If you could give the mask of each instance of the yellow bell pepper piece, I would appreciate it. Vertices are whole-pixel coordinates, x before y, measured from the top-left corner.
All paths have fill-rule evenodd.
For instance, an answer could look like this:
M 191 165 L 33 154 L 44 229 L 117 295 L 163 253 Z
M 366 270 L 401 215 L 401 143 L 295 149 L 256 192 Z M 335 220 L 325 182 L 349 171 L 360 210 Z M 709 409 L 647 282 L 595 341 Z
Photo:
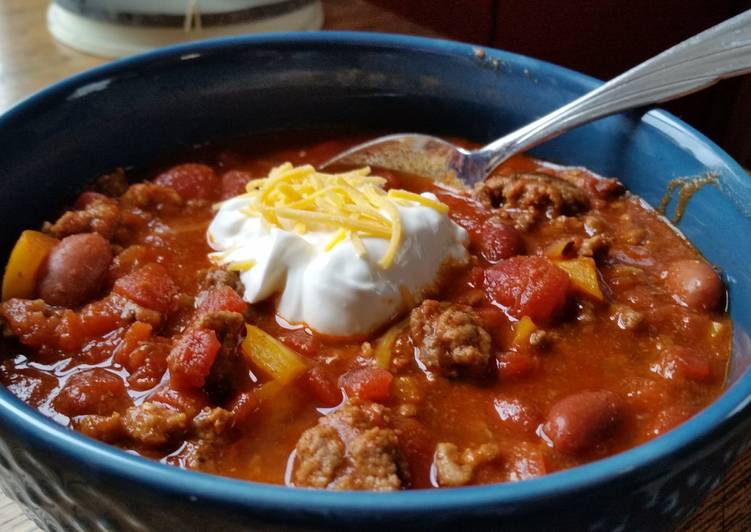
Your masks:
M 603 301 L 604 297 L 599 284 L 597 268 L 594 260 L 590 257 L 580 257 L 575 259 L 554 261 L 555 265 L 567 273 L 574 288 L 586 295 L 590 296 L 598 301 Z
M 375 353 L 375 365 L 382 369 L 389 369 L 393 353 L 393 347 L 397 338 L 407 324 L 407 320 L 403 320 L 388 329 L 376 342 L 374 351 Z
M 517 323 L 515 328 L 514 337 L 512 343 L 518 346 L 528 341 L 530 336 L 537 329 L 536 325 L 529 316 L 523 316 Z
M 260 387 L 255 390 L 254 394 L 260 403 L 272 402 L 282 391 L 283 386 L 277 380 L 272 380 L 262 384 Z
M 307 364 L 301 356 L 256 326 L 246 324 L 247 334 L 241 345 L 242 351 L 251 361 L 254 365 L 276 381 L 283 385 L 288 384 L 307 369 Z
M 38 273 L 52 249 L 59 241 L 38 231 L 27 230 L 22 232 L 11 253 L 5 271 L 2 284 L 2 300 L 5 301 L 12 298 L 31 298 L 34 294 Z

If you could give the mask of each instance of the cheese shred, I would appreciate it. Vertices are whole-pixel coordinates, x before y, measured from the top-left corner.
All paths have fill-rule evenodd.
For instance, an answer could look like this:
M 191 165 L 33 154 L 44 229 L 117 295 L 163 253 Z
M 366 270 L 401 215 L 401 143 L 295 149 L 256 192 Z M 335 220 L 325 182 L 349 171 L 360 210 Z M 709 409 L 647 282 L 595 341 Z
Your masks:
M 242 272 L 247 271 L 254 267 L 256 265 L 256 261 L 253 259 L 249 259 L 249 260 L 233 262 L 228 267 L 229 270 L 232 271 Z
M 402 221 L 397 206 L 415 204 L 431 208 L 442 214 L 448 213 L 448 206 L 438 201 L 401 189 L 384 190 L 386 179 L 370 174 L 370 167 L 365 167 L 346 172 L 333 174 L 320 172 L 310 165 L 294 166 L 289 162 L 272 169 L 267 177 L 253 180 L 247 183 L 245 197 L 249 199 L 248 206 L 241 210 L 246 216 L 258 216 L 271 225 L 301 234 L 311 231 L 334 231 L 334 236 L 326 245 L 324 250 L 329 251 L 348 238 L 357 253 L 361 258 L 367 251 L 361 239 L 367 237 L 389 240 L 387 250 L 377 263 L 386 270 L 392 265 L 402 241 Z

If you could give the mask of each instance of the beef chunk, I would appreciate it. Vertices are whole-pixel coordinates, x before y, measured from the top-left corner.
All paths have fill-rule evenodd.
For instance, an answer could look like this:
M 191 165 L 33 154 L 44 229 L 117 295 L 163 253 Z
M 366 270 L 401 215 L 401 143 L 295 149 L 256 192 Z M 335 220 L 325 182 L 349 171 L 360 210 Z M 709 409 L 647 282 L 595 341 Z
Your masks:
M 625 192 L 625 187 L 616 178 L 606 178 L 597 176 L 582 168 L 570 168 L 559 172 L 560 178 L 583 190 L 587 191 L 593 196 L 600 199 L 607 200 L 612 199 L 619 196 Z
M 583 239 L 577 253 L 581 256 L 590 257 L 597 257 L 606 255 L 612 243 L 612 239 L 609 235 L 603 234 L 598 234 L 591 237 Z
M 192 438 L 188 441 L 187 452 L 185 456 L 185 462 L 188 467 L 205 471 L 213 471 L 216 459 L 221 456 L 230 438 L 230 430 L 232 418 L 231 412 L 219 407 L 214 408 L 204 407 L 193 419 L 191 423 Z
M 536 221 L 544 217 L 553 218 L 562 215 L 575 215 L 589 209 L 589 199 L 583 190 L 568 182 L 553 176 L 534 173 L 516 173 L 518 174 L 493 176 L 478 184 L 475 189 L 475 194 L 480 203 L 487 208 L 499 209 L 507 214 L 521 230 L 526 230 Z
M 138 321 L 150 324 L 154 327 L 158 327 L 162 319 L 162 315 L 159 311 L 150 309 L 142 306 L 124 297 L 115 294 L 108 297 L 113 303 L 113 305 L 120 309 L 120 318 L 124 324 Z
M 121 198 L 122 204 L 148 211 L 157 211 L 179 207 L 183 205 L 183 198 L 172 188 L 146 182 L 131 185 Z
M 204 289 L 218 288 L 224 286 L 228 286 L 234 290 L 240 295 L 244 294 L 245 289 L 240 279 L 238 272 L 215 267 L 199 271 L 200 287 Z
M 196 324 L 198 328 L 213 330 L 222 345 L 212 366 L 204 387 L 214 401 L 222 403 L 233 395 L 237 387 L 236 379 L 246 374 L 243 358 L 239 351 L 238 346 L 242 338 L 241 334 L 244 329 L 245 319 L 241 313 L 227 311 L 217 311 L 204 314 L 199 317 Z
M 164 446 L 175 438 L 180 437 L 188 430 L 189 420 L 186 414 L 151 402 L 145 402 L 140 405 L 129 408 L 122 420 L 124 431 L 130 438 L 150 447 L 157 447 Z
M 419 350 L 419 360 L 431 371 L 437 371 L 448 377 L 455 377 L 463 373 L 474 375 L 481 375 L 487 370 L 491 349 L 491 338 L 488 332 L 480 325 L 474 312 L 471 307 L 455 304 L 443 304 L 433 300 L 426 300 L 410 314 L 410 333 L 413 343 Z
M 75 234 L 96 232 L 109 241 L 114 237 L 121 224 L 121 211 L 116 201 L 102 196 L 96 197 L 86 205 L 83 209 L 67 211 L 53 224 L 46 223 L 43 230 L 54 237 L 61 238 Z
M 337 490 L 365 490 L 388 491 L 401 489 L 408 478 L 406 464 L 399 446 L 396 431 L 390 426 L 389 409 L 375 403 L 352 400 L 333 413 L 320 418 L 318 424 L 304 432 L 296 445 L 296 463 L 293 477 L 295 485 L 302 487 L 323 488 Z
M 44 345 L 57 345 L 56 329 L 60 324 L 63 317 L 63 310 L 49 305 L 42 299 L 29 300 L 13 298 L 0 304 L 0 317 L 3 323 L 3 336 L 9 338 L 17 338 L 19 342 L 30 347 L 38 349 Z
M 95 183 L 94 188 L 96 191 L 110 197 L 115 198 L 119 197 L 127 191 L 129 185 L 123 169 L 121 168 L 117 168 L 111 172 L 100 176 Z
M 129 208 L 117 200 L 95 192 L 85 192 L 79 199 L 77 204 L 78 209 L 65 212 L 54 224 L 44 223 L 43 231 L 58 238 L 81 233 L 98 233 L 107 240 L 114 242 L 124 242 L 129 240 L 134 231 L 148 223 L 150 215 L 139 209 Z
M 198 328 L 214 330 L 221 342 L 223 341 L 223 347 L 233 350 L 237 345 L 236 341 L 244 323 L 244 319 L 241 313 L 221 310 L 206 313 L 198 317 L 196 324 Z
M 121 414 L 117 412 L 115 412 L 108 416 L 96 415 L 83 415 L 73 419 L 72 423 L 75 429 L 79 431 L 85 435 L 95 439 L 109 443 L 115 442 L 121 439 L 125 436 L 125 431 Z
M 86 420 L 85 427 L 92 436 L 109 441 L 101 436 L 109 438 L 119 435 L 123 435 L 144 446 L 154 448 L 161 448 L 178 443 L 184 439 L 186 443 L 183 455 L 187 467 L 209 470 L 214 459 L 221 454 L 229 440 L 232 415 L 229 411 L 219 407 L 213 408 L 205 407 L 191 419 L 190 414 L 148 401 L 140 405 L 129 408 L 122 418 Z M 115 424 L 118 419 L 120 424 L 119 429 Z
M 468 484 L 471 480 L 476 468 L 481 465 L 493 461 L 499 457 L 500 451 L 496 444 L 484 444 L 474 449 L 466 449 L 461 454 L 456 444 L 443 442 L 437 444 L 434 456 L 434 463 L 439 485 L 446 487 L 456 487 Z

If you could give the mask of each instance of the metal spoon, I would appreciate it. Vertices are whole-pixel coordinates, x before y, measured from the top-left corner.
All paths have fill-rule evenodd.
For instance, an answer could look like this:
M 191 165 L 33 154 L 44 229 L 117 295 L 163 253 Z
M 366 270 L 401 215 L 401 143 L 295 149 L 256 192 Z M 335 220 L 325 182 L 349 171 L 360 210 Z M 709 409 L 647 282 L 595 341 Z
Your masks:
M 470 186 L 481 181 L 499 165 L 513 155 L 534 147 L 571 129 L 602 117 L 636 107 L 670 100 L 708 87 L 721 79 L 751 72 L 751 9 L 690 38 L 646 61 L 566 105 L 477 150 L 466 150 L 439 138 L 423 134 L 407 133 L 384 136 L 356 146 L 325 162 L 324 167 L 335 164 L 368 165 L 408 172 L 455 184 Z

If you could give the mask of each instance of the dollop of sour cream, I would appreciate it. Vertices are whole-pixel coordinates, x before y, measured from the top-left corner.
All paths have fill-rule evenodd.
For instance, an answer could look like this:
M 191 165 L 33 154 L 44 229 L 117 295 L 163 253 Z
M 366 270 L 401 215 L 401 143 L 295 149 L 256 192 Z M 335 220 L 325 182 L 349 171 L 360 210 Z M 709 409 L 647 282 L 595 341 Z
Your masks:
M 401 241 L 390 265 L 384 268 L 378 261 L 387 251 L 390 242 L 384 238 L 364 236 L 356 243 L 350 238 L 343 238 L 332 246 L 332 239 L 336 239 L 336 230 L 312 230 L 301 233 L 276 226 L 260 216 L 248 216 L 250 198 L 246 194 L 223 201 L 209 227 L 207 236 L 210 246 L 216 251 L 210 255 L 214 262 L 238 270 L 245 289 L 243 299 L 250 303 L 258 303 L 279 293 L 277 314 L 290 323 L 304 324 L 319 333 L 343 338 L 367 334 L 386 324 L 407 307 L 419 300 L 438 282 L 441 271 L 448 266 L 464 264 L 468 261 L 468 236 L 465 230 L 450 220 L 447 214 L 415 201 L 400 201 L 397 207 L 401 220 Z M 433 194 L 423 193 L 423 198 L 438 201 Z

